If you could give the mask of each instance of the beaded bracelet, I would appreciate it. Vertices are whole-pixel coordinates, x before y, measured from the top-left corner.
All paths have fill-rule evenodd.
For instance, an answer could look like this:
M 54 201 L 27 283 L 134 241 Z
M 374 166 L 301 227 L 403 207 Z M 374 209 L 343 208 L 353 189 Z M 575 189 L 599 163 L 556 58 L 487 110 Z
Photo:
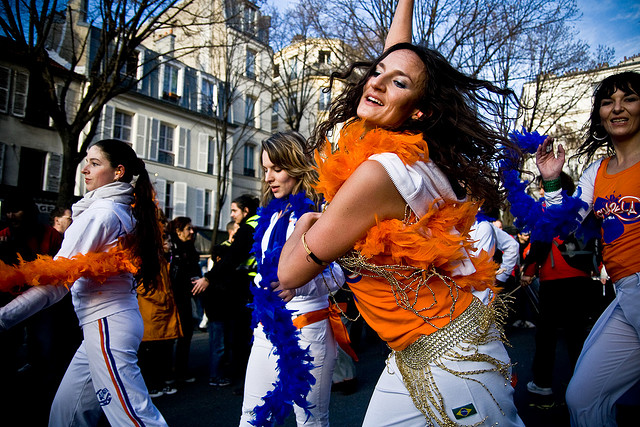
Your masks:
M 304 232 L 301 237 L 301 240 L 304 248 L 308 255 L 315 263 L 319 265 L 324 266 L 328 265 L 328 263 L 321 260 L 311 251 L 307 245 L 305 238 L 306 234 L 306 232 Z
M 543 183 L 543 187 L 545 192 L 551 192 L 559 190 L 562 188 L 561 179 L 559 178 L 555 178 L 557 179 L 549 180 L 544 180 Z

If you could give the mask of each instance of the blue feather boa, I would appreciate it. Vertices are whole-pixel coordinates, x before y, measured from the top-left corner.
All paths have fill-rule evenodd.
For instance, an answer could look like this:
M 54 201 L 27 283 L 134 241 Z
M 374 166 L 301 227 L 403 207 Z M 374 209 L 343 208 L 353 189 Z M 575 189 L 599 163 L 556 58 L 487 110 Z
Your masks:
M 563 239 L 577 230 L 580 225 L 579 211 L 589 206 L 580 199 L 580 187 L 574 197 L 568 195 L 562 190 L 562 203 L 558 205 L 550 205 L 543 208 L 543 199 L 536 201 L 525 192 L 530 182 L 521 180 L 519 172 L 520 156 L 513 150 L 505 148 L 503 152 L 504 157 L 499 164 L 504 187 L 507 192 L 507 199 L 511 205 L 511 213 L 516 218 L 515 225 L 520 229 L 531 232 L 531 241 L 551 242 L 556 235 Z M 533 154 L 546 138 L 546 135 L 541 135 L 537 132 L 528 132 L 522 127 L 522 132 L 514 131 L 509 134 L 510 140 L 520 148 L 523 153 Z M 586 237 L 592 237 L 593 233 L 582 228 L 581 233 Z
M 298 218 L 305 213 L 316 210 L 313 203 L 303 192 L 281 199 L 273 199 L 268 205 L 258 210 L 259 220 L 255 231 L 252 252 L 258 262 L 258 268 L 261 278 L 259 286 L 252 286 L 253 300 L 252 328 L 261 323 L 267 337 L 274 346 L 274 354 L 278 356 L 277 366 L 278 376 L 273 388 L 263 398 L 264 403 L 254 408 L 254 418 L 250 423 L 255 426 L 271 426 L 276 422 L 282 425 L 295 404 L 304 409 L 309 417 L 311 404 L 305 398 L 316 380 L 311 373 L 313 367 L 309 349 L 302 349 L 299 344 L 299 331 L 293 325 L 291 316 L 294 311 L 286 309 L 284 301 L 272 290 L 270 283 L 278 281 L 277 270 L 281 251 L 286 239 L 286 231 L 291 211 Z M 261 245 L 264 235 L 270 224 L 272 216 L 279 211 L 283 213 L 279 220 L 287 221 L 280 228 L 278 223 L 273 230 L 268 247 L 263 256 Z

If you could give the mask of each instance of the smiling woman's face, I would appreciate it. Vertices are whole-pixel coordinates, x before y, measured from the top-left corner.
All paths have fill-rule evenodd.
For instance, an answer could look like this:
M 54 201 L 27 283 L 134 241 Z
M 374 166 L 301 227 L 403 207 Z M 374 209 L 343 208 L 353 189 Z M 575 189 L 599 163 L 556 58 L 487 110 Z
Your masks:
M 375 71 L 365 84 L 357 110 L 357 116 L 365 121 L 365 125 L 370 128 L 377 127 L 393 129 L 398 127 L 413 115 L 420 111 L 414 107 L 424 85 L 426 69 L 423 63 L 415 52 L 408 50 L 399 50 L 391 53 L 378 64 Z
M 635 93 L 626 93 L 618 89 L 609 97 L 603 99 L 600 103 L 599 113 L 602 125 L 614 142 L 621 141 L 637 136 L 640 132 L 640 97 Z

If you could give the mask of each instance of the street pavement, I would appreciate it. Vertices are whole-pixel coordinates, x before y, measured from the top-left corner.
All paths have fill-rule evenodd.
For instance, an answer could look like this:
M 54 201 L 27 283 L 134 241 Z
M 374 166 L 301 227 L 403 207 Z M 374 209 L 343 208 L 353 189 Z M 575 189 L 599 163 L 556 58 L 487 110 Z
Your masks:
M 237 426 L 241 414 L 242 397 L 233 393 L 239 388 L 236 384 L 226 387 L 212 387 L 208 385 L 207 366 L 208 351 L 207 334 L 202 332 L 195 332 L 192 344 L 191 364 L 197 382 L 180 385 L 176 394 L 159 397 L 153 400 L 171 427 L 187 427 Z M 554 388 L 556 405 L 548 409 L 541 409 L 530 405 L 531 401 L 525 386 L 531 379 L 530 367 L 533 358 L 535 329 L 508 328 L 507 334 L 511 344 L 508 348 L 518 381 L 516 387 L 515 400 L 519 413 L 525 424 L 530 427 L 564 427 L 569 425 L 566 407 L 561 403 L 570 375 L 566 351 L 562 343 L 558 347 L 556 368 L 554 378 Z M 346 395 L 336 391 L 331 394 L 330 421 L 332 427 L 356 427 L 361 425 L 371 395 L 388 353 L 386 346 L 379 340 L 371 330 L 365 327 L 359 354 L 360 361 L 356 363 L 358 387 L 355 393 Z M 284 426 L 295 426 L 295 419 L 290 416 Z

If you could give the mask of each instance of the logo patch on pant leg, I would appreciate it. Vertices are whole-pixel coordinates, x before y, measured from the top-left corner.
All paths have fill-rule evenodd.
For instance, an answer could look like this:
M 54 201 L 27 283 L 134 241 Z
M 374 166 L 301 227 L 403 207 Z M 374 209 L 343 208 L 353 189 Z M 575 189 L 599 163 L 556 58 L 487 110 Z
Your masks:
M 105 406 L 109 404 L 111 402 L 112 398 L 110 393 L 108 389 L 104 388 L 99 390 L 95 393 L 101 406 Z
M 462 419 L 468 417 L 472 415 L 477 414 L 477 412 L 473 404 L 469 403 L 470 404 L 467 404 L 457 408 L 453 408 L 452 411 L 456 419 Z

